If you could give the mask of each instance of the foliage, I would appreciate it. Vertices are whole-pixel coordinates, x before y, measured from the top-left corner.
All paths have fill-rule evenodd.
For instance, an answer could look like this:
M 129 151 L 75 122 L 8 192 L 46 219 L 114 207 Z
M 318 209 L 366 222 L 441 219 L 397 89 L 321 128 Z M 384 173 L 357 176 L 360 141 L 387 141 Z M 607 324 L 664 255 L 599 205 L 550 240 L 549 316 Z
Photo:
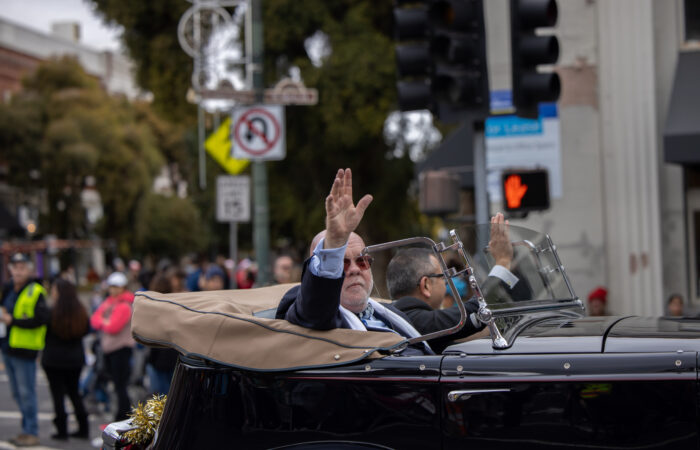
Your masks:
M 8 104 L 0 106 L 0 138 L 6 144 L 11 184 L 24 189 L 44 189 L 48 205 L 45 216 L 40 222 L 40 231 L 68 238 L 86 237 L 90 231 L 80 197 L 87 176 L 94 176 L 104 209 L 104 218 L 95 230 L 103 237 L 116 240 L 121 254 L 130 254 L 136 208 L 144 194 L 151 190 L 154 177 L 167 161 L 178 157 L 184 145 L 172 125 L 156 118 L 145 104 L 133 105 L 125 99 L 108 96 L 93 78 L 86 74 L 75 59 L 63 58 L 44 63 L 24 81 L 24 90 Z
M 36 167 L 36 161 L 40 161 L 40 146 L 42 130 L 42 119 L 40 110 L 36 106 L 36 100 L 28 99 L 24 102 L 10 105 L 0 102 L 0 149 L 2 149 L 2 162 L 8 166 L 7 180 L 10 185 L 27 185 L 32 174 L 31 170 Z
M 174 169 L 178 173 L 186 180 L 193 175 L 192 159 L 184 138 L 184 134 L 180 127 L 165 119 L 155 113 L 149 104 L 141 102 L 133 104 L 136 123 L 145 122 L 148 126 L 155 139 L 156 145 L 168 162 L 175 164 Z
M 205 235 L 202 231 L 199 211 L 194 205 L 190 199 L 183 199 L 176 196 L 165 196 L 154 193 L 149 193 L 141 201 L 138 208 L 134 224 L 134 239 L 136 248 L 143 254 L 147 254 L 177 258 L 189 252 L 198 251 L 202 249 L 205 243 L 204 239 Z

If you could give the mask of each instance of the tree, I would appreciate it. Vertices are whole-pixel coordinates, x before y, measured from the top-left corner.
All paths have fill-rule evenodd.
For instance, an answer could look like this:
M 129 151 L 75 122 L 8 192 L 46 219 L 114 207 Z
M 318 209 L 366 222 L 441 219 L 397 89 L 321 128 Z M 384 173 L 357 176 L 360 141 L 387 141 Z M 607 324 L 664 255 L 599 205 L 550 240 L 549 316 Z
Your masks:
M 104 218 L 96 230 L 102 237 L 116 240 L 121 254 L 130 254 L 136 209 L 143 196 L 152 189 L 153 179 L 169 158 L 175 158 L 184 145 L 172 125 L 157 119 L 145 104 L 133 105 L 125 99 L 107 95 L 94 78 L 86 74 L 75 59 L 64 58 L 43 63 L 24 81 L 24 89 L 7 105 L 0 106 L 0 135 L 8 144 L 11 184 L 26 189 L 36 189 L 38 185 L 46 194 L 47 206 L 39 231 L 69 238 L 86 236 L 89 230 L 80 197 L 87 176 L 95 176 L 104 209 Z

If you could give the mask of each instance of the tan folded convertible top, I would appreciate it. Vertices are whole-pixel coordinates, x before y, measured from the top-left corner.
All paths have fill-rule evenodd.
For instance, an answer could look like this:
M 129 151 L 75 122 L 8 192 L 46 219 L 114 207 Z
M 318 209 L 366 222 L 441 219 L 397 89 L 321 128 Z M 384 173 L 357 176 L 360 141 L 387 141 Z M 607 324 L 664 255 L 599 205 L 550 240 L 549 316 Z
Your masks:
M 391 350 L 400 347 L 405 340 L 395 333 L 370 332 L 345 329 L 318 331 L 296 326 L 284 320 L 254 316 L 260 312 L 276 308 L 281 298 L 295 284 L 287 284 L 255 289 L 164 294 L 150 291 L 136 293 L 132 323 L 132 334 L 137 341 L 150 346 L 170 347 L 187 356 L 199 358 L 230 366 L 257 371 L 278 371 L 335 366 L 365 359 L 381 357 Z M 273 317 L 272 311 L 266 312 Z

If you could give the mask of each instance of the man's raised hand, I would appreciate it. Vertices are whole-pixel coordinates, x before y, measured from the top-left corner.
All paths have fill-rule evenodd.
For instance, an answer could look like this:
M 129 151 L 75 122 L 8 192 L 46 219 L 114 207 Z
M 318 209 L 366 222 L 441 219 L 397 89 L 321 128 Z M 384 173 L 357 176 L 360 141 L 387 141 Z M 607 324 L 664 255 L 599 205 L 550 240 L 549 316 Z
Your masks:
M 513 248 L 510 241 L 509 234 L 509 222 L 504 217 L 500 212 L 491 218 L 490 242 L 489 243 L 490 251 L 497 265 L 501 265 L 510 270 L 510 268 L 513 257 Z
M 365 211 L 373 199 L 371 195 L 367 194 L 358 201 L 357 205 L 353 204 L 352 189 L 352 173 L 349 167 L 347 170 L 339 169 L 335 177 L 330 193 L 326 198 L 325 202 L 326 214 L 326 234 L 324 242 L 324 248 L 337 248 L 345 245 L 350 235 L 358 226 L 363 216 Z

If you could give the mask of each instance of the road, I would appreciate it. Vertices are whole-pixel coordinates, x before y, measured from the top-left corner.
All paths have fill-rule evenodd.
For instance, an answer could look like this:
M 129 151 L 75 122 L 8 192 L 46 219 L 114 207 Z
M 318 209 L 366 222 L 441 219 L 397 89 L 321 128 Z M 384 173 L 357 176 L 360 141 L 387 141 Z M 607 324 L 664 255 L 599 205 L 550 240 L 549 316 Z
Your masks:
M 37 379 L 40 437 L 41 445 L 33 447 L 22 447 L 26 448 L 46 450 L 51 449 L 73 449 L 78 450 L 99 448 L 101 444 L 101 430 L 100 425 L 111 421 L 113 416 L 97 410 L 95 406 L 86 401 L 86 406 L 90 414 L 89 418 L 90 428 L 90 439 L 71 439 L 67 441 L 51 440 L 50 435 L 56 432 L 52 422 L 54 414 L 47 380 L 43 371 L 38 364 Z M 9 383 L 5 368 L 0 357 L 0 450 L 12 449 L 17 448 L 8 441 L 20 432 L 21 415 L 11 395 Z M 70 414 L 69 423 L 69 431 L 77 430 L 77 424 L 72 414 Z M 67 401 L 67 409 L 72 412 L 72 405 Z

